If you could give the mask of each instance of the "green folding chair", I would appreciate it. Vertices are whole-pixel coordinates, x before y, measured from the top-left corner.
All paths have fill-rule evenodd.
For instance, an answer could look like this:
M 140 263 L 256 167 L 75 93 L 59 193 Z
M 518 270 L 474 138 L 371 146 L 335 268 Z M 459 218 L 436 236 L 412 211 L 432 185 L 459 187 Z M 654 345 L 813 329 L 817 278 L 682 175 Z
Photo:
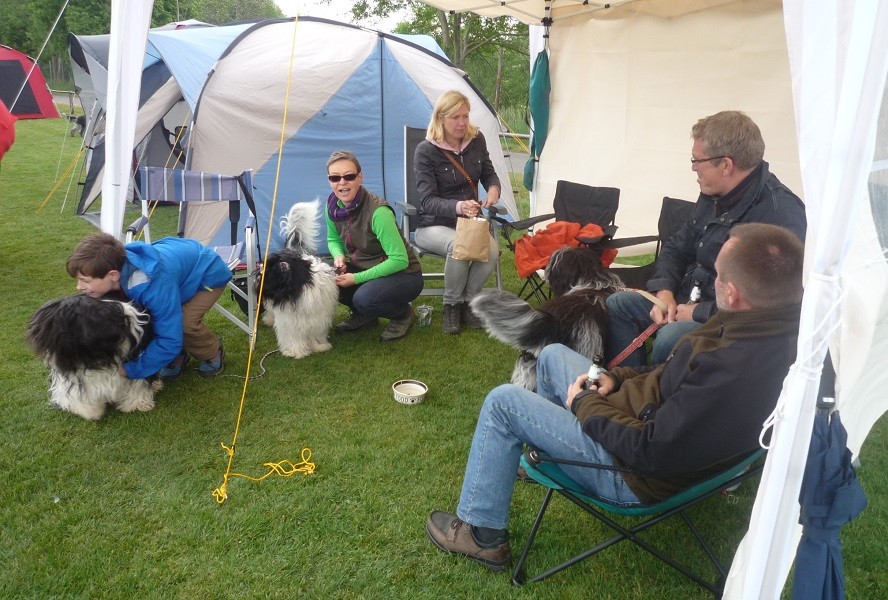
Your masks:
M 689 508 L 710 497 L 737 486 L 740 482 L 761 472 L 765 451 L 760 449 L 734 464 L 732 467 L 665 500 L 652 505 L 622 506 L 591 496 L 560 469 L 559 464 L 600 468 L 602 466 L 550 457 L 536 450 L 529 451 L 522 456 L 521 465 L 532 479 L 547 488 L 545 497 L 513 573 L 513 583 L 520 585 L 545 579 L 624 540 L 628 540 L 658 558 L 718 597 L 722 591 L 729 566 L 721 563 L 712 548 L 705 540 L 700 530 L 687 513 Z M 524 567 L 551 498 L 555 491 L 616 532 L 613 537 L 532 578 L 526 578 Z M 714 581 L 705 579 L 687 565 L 668 555 L 638 535 L 642 531 L 675 516 L 680 515 L 719 575 Z M 605 513 L 621 517 L 644 518 L 641 522 L 631 527 L 625 527 Z

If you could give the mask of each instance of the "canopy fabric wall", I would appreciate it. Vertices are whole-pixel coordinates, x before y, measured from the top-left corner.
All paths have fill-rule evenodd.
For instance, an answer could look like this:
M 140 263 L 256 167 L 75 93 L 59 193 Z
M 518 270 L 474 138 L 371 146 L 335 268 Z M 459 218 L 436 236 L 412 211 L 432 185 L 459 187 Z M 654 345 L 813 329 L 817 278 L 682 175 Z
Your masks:
M 700 191 L 689 161 L 691 151 L 690 127 L 700 118 L 725 109 L 743 110 L 760 126 L 766 143 L 765 157 L 777 177 L 803 198 L 798 162 L 790 77 L 781 10 L 741 12 L 717 9 L 668 20 L 646 16 L 620 20 L 591 20 L 572 26 L 554 26 L 549 29 L 551 60 L 551 101 L 549 135 L 538 166 L 534 214 L 550 214 L 557 180 L 565 179 L 596 186 L 611 186 L 621 188 L 620 208 L 616 222 L 621 236 L 646 235 L 656 231 L 660 200 L 665 196 L 695 200 Z

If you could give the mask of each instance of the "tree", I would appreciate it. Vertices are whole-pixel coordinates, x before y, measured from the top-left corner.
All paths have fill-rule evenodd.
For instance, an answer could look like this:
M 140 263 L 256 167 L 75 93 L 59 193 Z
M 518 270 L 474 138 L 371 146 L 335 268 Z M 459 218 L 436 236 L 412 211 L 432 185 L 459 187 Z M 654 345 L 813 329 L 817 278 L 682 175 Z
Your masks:
M 358 0 L 352 10 L 353 19 L 357 22 L 378 18 L 385 18 L 400 11 L 405 11 L 410 17 L 395 27 L 395 32 L 400 33 L 432 35 L 455 65 L 469 73 L 472 80 L 494 104 L 497 111 L 504 107 L 526 106 L 529 71 L 528 66 L 528 31 L 527 26 L 515 20 L 504 17 L 496 18 L 485 18 L 472 13 L 447 13 L 428 5 L 410 0 Z
M 67 49 L 67 33 L 71 32 L 81 35 L 108 34 L 110 29 L 111 0 L 72 0 L 68 5 L 63 16 L 48 42 L 39 62 L 51 85 L 57 86 L 71 77 Z M 273 0 L 158 0 L 154 0 L 151 25 L 155 27 L 171 22 L 189 19 L 195 19 L 214 24 L 221 24 L 233 21 L 279 18 L 284 15 Z M 65 0 L 0 0 L 0 43 L 14 47 L 33 57 L 37 56 Z

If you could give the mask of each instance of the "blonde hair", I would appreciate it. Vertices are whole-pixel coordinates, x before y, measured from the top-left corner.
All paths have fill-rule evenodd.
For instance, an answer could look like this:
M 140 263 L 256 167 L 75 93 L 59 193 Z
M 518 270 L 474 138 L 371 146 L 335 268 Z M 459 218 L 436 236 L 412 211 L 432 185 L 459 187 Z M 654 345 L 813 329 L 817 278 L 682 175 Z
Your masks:
M 452 115 L 464 104 L 467 109 L 471 110 L 471 105 L 467 97 L 461 92 L 455 90 L 451 90 L 442 94 L 437 101 L 434 107 L 427 130 L 427 137 L 432 140 L 439 142 L 444 141 L 444 129 L 439 117 L 448 117 Z M 468 126 L 464 140 L 466 142 L 470 141 L 478 135 L 478 128 L 470 122 Z

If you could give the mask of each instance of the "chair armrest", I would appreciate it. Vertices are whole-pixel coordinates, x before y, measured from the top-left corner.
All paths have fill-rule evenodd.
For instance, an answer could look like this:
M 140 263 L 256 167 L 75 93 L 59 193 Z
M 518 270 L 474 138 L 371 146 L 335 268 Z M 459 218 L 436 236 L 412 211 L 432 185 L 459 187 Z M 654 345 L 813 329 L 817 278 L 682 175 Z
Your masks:
M 138 219 L 128 226 L 125 232 L 125 238 L 127 243 L 133 240 L 149 223 L 149 217 L 142 215 Z
M 650 235 L 648 236 L 642 236 L 629 238 L 615 239 L 611 239 L 606 243 L 606 247 L 611 248 L 624 248 L 652 242 L 657 242 L 660 238 L 656 235 Z
M 517 230 L 526 230 L 535 225 L 541 222 L 554 218 L 555 214 L 551 213 L 517 221 L 509 221 L 502 217 L 491 215 L 491 217 L 503 226 L 504 232 L 508 229 Z
M 418 208 L 406 202 L 395 200 L 391 201 L 402 210 L 402 212 L 410 216 L 416 216 L 418 213 Z

